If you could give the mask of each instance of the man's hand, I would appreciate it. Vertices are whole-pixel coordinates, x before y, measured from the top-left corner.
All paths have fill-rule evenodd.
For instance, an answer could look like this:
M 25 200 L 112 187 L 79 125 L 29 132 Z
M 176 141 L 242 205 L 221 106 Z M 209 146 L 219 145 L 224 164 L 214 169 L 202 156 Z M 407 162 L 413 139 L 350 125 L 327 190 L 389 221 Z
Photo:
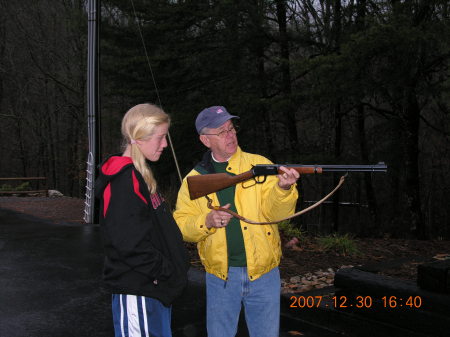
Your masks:
M 226 227 L 232 217 L 233 216 L 225 212 L 221 211 L 212 210 L 206 217 L 206 224 L 207 228 L 216 227 L 214 228 L 219 228 Z M 231 204 L 226 204 L 228 205 L 223 206 L 223 208 L 229 208 Z
M 289 169 L 285 167 L 281 166 L 280 168 L 284 173 L 277 175 L 278 179 L 279 179 L 278 184 L 279 187 L 285 190 L 289 190 L 293 184 L 295 184 L 298 179 L 299 179 L 300 175 L 295 169 Z

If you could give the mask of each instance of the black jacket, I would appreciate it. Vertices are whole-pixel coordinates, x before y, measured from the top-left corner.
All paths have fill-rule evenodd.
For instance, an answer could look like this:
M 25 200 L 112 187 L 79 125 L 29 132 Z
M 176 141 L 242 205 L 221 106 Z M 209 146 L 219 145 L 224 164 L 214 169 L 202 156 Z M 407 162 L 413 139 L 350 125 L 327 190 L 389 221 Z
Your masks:
M 170 305 L 176 297 L 181 294 L 187 283 L 187 271 L 189 267 L 189 258 L 183 243 L 181 234 L 165 201 L 159 193 L 150 195 L 146 184 L 142 176 L 135 168 L 130 157 L 111 156 L 102 163 L 99 175 L 95 185 L 96 195 L 101 200 L 100 209 L 100 221 L 102 237 L 105 252 L 104 279 L 112 293 L 119 293 L 146 296 L 158 299 L 166 306 Z

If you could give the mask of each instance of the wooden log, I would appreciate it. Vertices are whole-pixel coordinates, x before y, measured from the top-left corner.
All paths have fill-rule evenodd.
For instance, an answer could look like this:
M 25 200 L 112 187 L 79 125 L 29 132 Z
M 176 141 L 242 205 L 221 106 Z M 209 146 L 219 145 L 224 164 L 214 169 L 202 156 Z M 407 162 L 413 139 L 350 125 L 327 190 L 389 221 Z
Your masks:
M 0 178 L 0 181 L 13 181 L 30 180 L 45 180 L 48 178 L 44 177 L 11 177 L 7 178 Z
M 450 259 L 438 261 L 422 264 L 418 266 L 417 283 L 420 288 L 436 292 L 446 293 L 450 293 Z
M 37 194 L 35 193 L 43 194 L 47 194 L 48 192 L 48 190 L 24 190 L 16 191 L 12 190 L 10 191 L 0 191 L 0 194 Z
M 371 273 L 359 270 L 355 268 L 340 269 L 335 275 L 334 286 L 342 290 L 350 290 L 354 292 L 356 288 L 361 295 L 374 295 L 380 298 L 384 296 L 395 296 L 403 299 L 412 296 L 420 296 L 423 302 L 420 309 L 436 312 L 450 316 L 450 295 L 442 294 L 419 288 L 415 282 L 402 280 L 386 276 Z
M 340 303 L 346 301 L 347 307 L 340 309 L 360 316 L 380 321 L 431 336 L 447 337 L 450 329 L 450 296 L 433 292 L 419 288 L 415 282 L 402 280 L 359 270 L 355 268 L 339 270 L 335 275 L 334 285 L 337 289 L 336 296 Z M 370 300 L 374 303 L 369 307 L 358 308 L 357 304 L 360 297 Z

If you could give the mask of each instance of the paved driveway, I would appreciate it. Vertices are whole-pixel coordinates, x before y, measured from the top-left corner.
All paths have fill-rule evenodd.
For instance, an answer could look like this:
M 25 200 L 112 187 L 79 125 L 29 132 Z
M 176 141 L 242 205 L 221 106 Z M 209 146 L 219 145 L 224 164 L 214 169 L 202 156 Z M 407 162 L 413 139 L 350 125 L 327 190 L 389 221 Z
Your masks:
M 112 336 L 111 317 L 109 309 L 109 294 L 102 288 L 101 279 L 102 251 L 99 242 L 99 231 L 97 226 L 86 225 L 66 226 L 53 225 L 28 216 L 0 209 L 0 336 L 16 337 L 65 336 Z
M 100 239 L 99 227 L 95 225 L 65 224 L 54 224 L 29 216 L 0 208 L 0 337 L 109 337 L 113 336 L 112 322 L 110 310 L 110 295 L 103 287 L 101 278 L 103 254 Z M 205 297 L 203 272 L 191 268 L 189 272 L 189 285 L 185 294 L 174 304 L 172 321 L 173 337 L 206 337 L 205 324 Z M 318 328 L 282 317 L 281 336 L 292 336 L 288 331 L 301 328 L 305 337 L 336 336 Z M 241 320 L 237 337 L 248 337 L 245 323 Z

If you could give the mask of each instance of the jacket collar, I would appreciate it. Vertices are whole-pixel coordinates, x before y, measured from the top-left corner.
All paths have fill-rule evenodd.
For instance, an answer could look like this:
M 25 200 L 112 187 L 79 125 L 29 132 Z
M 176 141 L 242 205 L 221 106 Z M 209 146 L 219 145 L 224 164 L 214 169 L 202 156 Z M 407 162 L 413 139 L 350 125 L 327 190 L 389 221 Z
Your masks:
M 201 161 L 196 165 L 195 169 L 201 174 L 216 173 L 213 165 L 212 160 L 211 150 L 207 150 L 204 154 Z M 228 162 L 227 170 L 231 173 L 238 174 L 239 170 L 240 165 L 239 165 L 242 152 L 241 148 L 238 146 L 236 151 L 231 157 Z

